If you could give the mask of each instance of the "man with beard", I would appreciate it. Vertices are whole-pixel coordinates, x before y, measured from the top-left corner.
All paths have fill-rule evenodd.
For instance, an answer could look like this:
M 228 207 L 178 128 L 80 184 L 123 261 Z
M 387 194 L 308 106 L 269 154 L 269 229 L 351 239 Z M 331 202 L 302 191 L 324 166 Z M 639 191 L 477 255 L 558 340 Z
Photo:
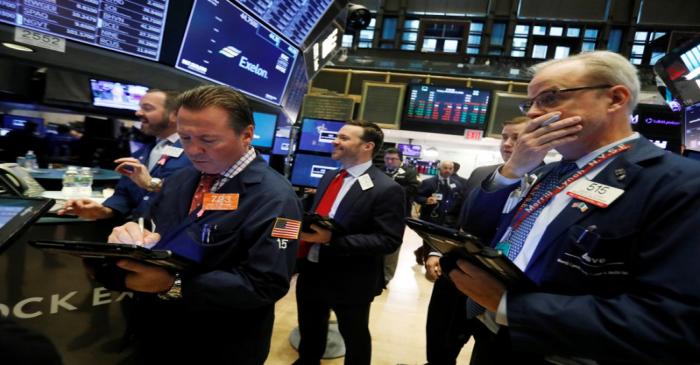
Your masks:
M 59 214 L 73 214 L 85 219 L 104 219 L 117 216 L 121 217 L 142 215 L 154 194 L 159 191 L 165 178 L 180 168 L 191 165 L 189 160 L 183 151 L 179 136 L 176 132 L 176 114 L 175 105 L 177 92 L 154 89 L 150 89 L 142 98 L 139 103 L 139 110 L 135 113 L 142 123 L 141 129 L 144 134 L 156 137 L 156 142 L 146 146 L 134 153 L 132 157 L 120 158 L 115 161 L 118 165 L 115 170 L 123 175 L 116 187 L 114 195 L 101 204 L 89 199 L 72 199 L 67 201 Z

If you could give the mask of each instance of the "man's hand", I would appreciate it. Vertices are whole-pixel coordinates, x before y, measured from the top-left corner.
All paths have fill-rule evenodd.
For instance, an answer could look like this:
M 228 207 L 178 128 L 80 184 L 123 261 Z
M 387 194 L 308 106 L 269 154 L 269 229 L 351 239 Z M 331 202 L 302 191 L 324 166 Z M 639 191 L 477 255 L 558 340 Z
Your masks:
M 142 231 L 138 224 L 134 222 L 129 222 L 125 224 L 114 228 L 108 239 L 108 243 L 123 243 L 143 245 L 151 245 L 157 243 L 161 238 L 159 234 L 145 230 Z
M 425 268 L 426 270 L 425 275 L 428 280 L 432 282 L 436 281 L 442 274 L 442 270 L 440 266 L 440 257 L 432 255 L 426 259 L 425 264 Z
M 125 158 L 120 158 L 114 161 L 118 165 L 115 169 L 115 171 L 129 178 L 138 186 L 143 189 L 147 188 L 152 178 L 147 167 L 134 158 L 127 157 Z
M 112 217 L 114 213 L 112 209 L 104 206 L 90 199 L 70 199 L 64 203 L 64 207 L 57 212 L 58 215 L 75 215 L 84 219 L 104 219 Z
M 166 270 L 160 267 L 153 265 L 143 264 L 133 260 L 125 259 L 116 262 L 117 266 L 127 271 L 125 282 L 125 286 L 130 289 L 138 292 L 159 293 L 169 290 L 174 285 L 175 277 Z
M 545 114 L 530 121 L 518 138 L 510 158 L 500 169 L 500 174 L 508 178 L 519 178 L 531 171 L 539 165 L 549 151 L 557 147 L 574 141 L 578 138 L 577 133 L 581 131 L 581 117 L 577 116 L 563 119 L 543 127 L 540 125 L 546 120 L 560 113 L 559 112 Z
M 426 201 L 426 205 L 434 205 L 438 203 L 438 201 L 436 197 L 432 196 L 430 197 L 428 197 Z
M 476 302 L 491 312 L 496 312 L 501 298 L 506 290 L 504 285 L 490 274 L 465 260 L 460 259 L 457 262 L 458 269 L 450 271 L 449 276 L 457 288 Z
M 327 244 L 331 241 L 332 235 L 332 231 L 322 228 L 315 224 L 311 224 L 311 228 L 316 232 L 313 233 L 301 232 L 300 239 L 309 242 L 323 244 Z

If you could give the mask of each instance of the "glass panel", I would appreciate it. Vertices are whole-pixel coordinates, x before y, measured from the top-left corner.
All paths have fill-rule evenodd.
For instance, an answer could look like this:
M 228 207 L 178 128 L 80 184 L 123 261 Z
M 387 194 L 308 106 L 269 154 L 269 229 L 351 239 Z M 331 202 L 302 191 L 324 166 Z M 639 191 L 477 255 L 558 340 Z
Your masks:
M 666 54 L 663 52 L 652 52 L 651 58 L 649 64 L 651 65 L 655 65 L 656 62 Z
M 534 45 L 532 52 L 532 58 L 539 58 L 543 59 L 546 58 L 548 46 L 546 45 Z
M 404 29 L 411 30 L 418 30 L 420 25 L 420 21 L 418 20 L 408 20 L 404 21 Z
M 635 32 L 635 35 L 634 40 L 638 42 L 645 42 L 647 39 L 648 32 Z
M 376 18 L 372 18 L 368 27 L 370 28 L 374 28 L 376 25 Z
M 536 35 L 546 35 L 546 31 L 547 27 L 545 26 L 540 26 L 538 25 L 533 27 L 533 34 Z
M 568 28 L 566 33 L 567 37 L 579 37 L 580 33 L 580 29 L 578 28 Z
M 456 38 L 458 38 L 462 39 L 465 30 L 465 26 L 464 25 L 452 24 L 446 24 L 444 28 L 445 29 L 444 34 L 445 37 Z
M 476 46 L 480 45 L 481 41 L 481 36 L 477 35 L 472 35 L 468 36 L 468 44 L 471 45 L 476 45 Z
M 583 42 L 582 45 L 582 52 L 587 52 L 594 51 L 595 49 L 595 43 L 593 42 Z
M 607 49 L 611 51 L 618 52 L 620 51 L 620 49 L 622 38 L 622 30 L 618 29 L 613 29 L 610 33 L 607 46 Z
M 641 65 L 642 63 L 642 59 L 640 58 L 632 58 L 631 61 L 631 63 L 637 65 Z
M 513 50 L 511 52 L 511 56 L 516 57 L 524 57 L 525 55 L 525 51 Z
M 436 45 L 437 43 L 437 39 L 429 38 L 424 38 L 423 43 L 423 45 L 421 51 L 424 52 L 435 52 Z
M 451 53 L 456 53 L 458 49 L 459 45 L 459 41 L 457 40 L 448 39 L 444 41 L 443 50 L 444 52 Z
M 372 40 L 374 35 L 374 31 L 372 30 L 362 30 L 360 33 L 360 39 L 364 41 L 370 41 Z
M 359 42 L 358 44 L 358 48 L 371 48 L 372 44 L 371 42 Z
M 472 47 L 468 47 L 466 51 L 467 54 L 479 54 L 479 48 Z
M 425 29 L 424 35 L 427 36 L 432 36 L 439 37 L 443 35 L 445 28 L 445 24 L 433 23 L 434 24 L 429 24 Z
M 655 40 L 667 34 L 665 33 L 667 32 L 655 32 L 653 35 L 653 40 Z
M 641 57 L 643 55 L 645 47 L 644 45 L 633 45 L 631 52 L 632 55 L 635 56 Z
M 344 34 L 342 38 L 342 45 L 340 46 L 347 48 L 351 48 L 354 36 L 352 35 Z
M 490 44 L 493 45 L 503 45 L 505 36 L 506 28 L 506 24 L 504 23 L 494 23 L 493 25 L 491 39 Z
M 404 32 L 402 36 L 402 40 L 404 41 L 408 41 L 413 42 L 417 41 L 417 33 L 413 32 Z
M 385 49 L 390 49 L 394 48 L 393 45 L 394 44 L 388 43 L 385 42 L 380 45 L 380 48 Z
M 569 47 L 561 46 L 557 46 L 555 50 L 555 53 L 554 58 L 556 59 L 560 59 L 568 57 L 570 52 L 570 48 Z
M 529 31 L 529 26 L 527 25 L 516 25 L 515 32 L 516 35 L 528 35 Z
M 396 32 L 397 24 L 397 19 L 395 18 L 385 18 L 384 21 L 382 33 L 382 39 L 391 40 L 393 40 L 395 36 Z
M 598 30 L 596 29 L 586 29 L 584 34 L 584 38 L 588 40 L 592 40 L 596 39 L 598 34 Z
M 401 47 L 402 50 L 414 50 L 416 49 L 416 45 L 414 44 L 402 44 Z
M 515 38 L 513 38 L 512 48 L 526 48 L 527 46 L 527 38 L 523 38 L 517 37 Z
M 550 30 L 549 35 L 552 36 L 562 36 L 563 32 L 563 27 L 550 27 Z
M 479 32 L 477 33 L 483 32 L 483 28 L 484 24 L 482 23 L 480 23 L 472 22 L 470 28 L 470 32 L 475 32 L 473 33 Z

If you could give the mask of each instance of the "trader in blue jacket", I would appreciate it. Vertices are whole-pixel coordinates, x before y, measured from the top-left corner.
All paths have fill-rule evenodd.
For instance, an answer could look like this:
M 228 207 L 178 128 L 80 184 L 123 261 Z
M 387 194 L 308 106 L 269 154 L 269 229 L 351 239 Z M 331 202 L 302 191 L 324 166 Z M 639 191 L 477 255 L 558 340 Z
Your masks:
M 123 175 L 116 186 L 114 195 L 101 204 L 89 199 L 76 199 L 68 200 L 59 214 L 73 214 L 85 219 L 103 219 L 115 217 L 141 216 L 146 210 L 150 201 L 160 189 L 165 179 L 174 172 L 191 164 L 183 150 L 179 137 L 176 131 L 176 112 L 175 107 L 177 96 L 176 92 L 154 89 L 150 89 L 141 99 L 139 103 L 139 110 L 135 113 L 141 122 L 141 129 L 145 134 L 156 137 L 156 142 L 139 149 L 130 157 L 117 159 L 116 171 Z
M 477 337 L 471 364 L 529 363 L 666 364 L 696 363 L 700 357 L 700 247 L 697 224 L 700 220 L 700 164 L 657 148 L 630 128 L 630 115 L 637 102 L 640 86 L 635 67 L 618 53 L 596 51 L 536 65 L 528 90 L 529 99 L 520 106 L 533 119 L 519 138 L 511 159 L 482 184 L 482 188 L 471 195 L 466 221 L 473 232 L 498 230 L 493 244 L 516 264 L 533 283 L 535 287 L 505 287 L 491 275 L 462 259 L 448 275 L 471 301 L 485 308 L 487 312 L 471 311 L 485 323 Z M 525 176 L 554 147 L 563 157 L 562 161 L 547 165 Z M 555 115 L 560 119 L 548 125 L 542 125 Z
M 136 354 L 139 361 L 157 363 L 244 364 L 263 364 L 268 354 L 273 326 L 275 302 L 287 293 L 296 257 L 298 235 L 301 227 L 302 207 L 289 182 L 267 165 L 251 146 L 254 128 L 252 114 L 244 97 L 227 86 L 199 86 L 180 95 L 177 123 L 184 149 L 193 164 L 173 174 L 152 204 L 147 221 L 152 223 L 151 229 L 143 230 L 134 222 L 115 228 L 109 238 L 109 242 L 145 244 L 158 249 L 167 249 L 198 263 L 188 269 L 170 270 L 129 260 L 117 261 L 117 266 L 126 272 L 124 283 L 126 288 L 137 292 L 132 324 L 136 337 Z

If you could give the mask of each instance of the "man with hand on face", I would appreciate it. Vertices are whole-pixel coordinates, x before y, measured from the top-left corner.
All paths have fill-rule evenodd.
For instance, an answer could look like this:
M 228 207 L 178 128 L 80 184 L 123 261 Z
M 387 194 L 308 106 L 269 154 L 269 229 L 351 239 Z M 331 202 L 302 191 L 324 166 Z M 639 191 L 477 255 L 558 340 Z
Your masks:
M 178 100 L 177 129 L 185 151 L 193 165 L 173 174 L 150 207 L 149 216 L 155 231 L 143 230 L 134 222 L 115 228 L 109 238 L 109 242 L 139 244 L 169 250 L 198 262 L 196 267 L 177 272 L 129 260 L 120 260 L 115 264 L 126 274 L 123 281 L 126 288 L 137 292 L 132 326 L 137 338 L 137 354 L 139 361 L 159 363 L 263 364 L 268 354 L 273 326 L 275 302 L 287 293 L 294 264 L 302 215 L 301 205 L 288 181 L 269 167 L 250 145 L 253 137 L 254 125 L 248 103 L 241 94 L 225 86 L 202 86 L 182 93 Z
M 441 254 L 432 250 L 425 261 L 426 277 L 431 281 L 435 282 L 429 304 L 426 325 L 426 354 L 429 365 L 454 365 L 460 352 L 471 336 L 474 324 L 466 318 L 466 298 L 443 273 L 440 263 Z M 530 119 L 526 117 L 517 117 L 503 123 L 502 136 L 500 147 L 500 153 L 504 162 L 509 160 L 516 142 Z M 494 165 L 478 167 L 472 171 L 464 186 L 464 192 L 467 197 L 471 191 L 479 188 L 484 180 L 503 164 Z M 493 232 L 483 232 L 479 237 L 486 242 L 490 242 Z M 460 228 L 466 228 L 466 223 L 461 219 L 467 214 L 463 208 L 459 224 Z M 462 207 L 467 208 L 466 203 Z
M 499 327 L 478 326 L 472 364 L 539 363 L 633 364 L 696 363 L 700 355 L 700 270 L 696 261 L 700 254 L 696 227 L 700 217 L 700 165 L 660 149 L 630 129 L 630 115 L 638 100 L 640 85 L 635 67 L 621 55 L 605 51 L 596 51 L 534 65 L 534 76 L 528 87 L 528 100 L 520 107 L 531 119 L 516 143 L 512 157 L 470 197 L 466 220 L 467 230 L 497 230 L 493 245 L 516 264 L 534 284 L 534 288 L 507 288 L 490 274 L 463 260 L 449 274 L 455 285 L 473 301 L 488 310 L 478 318 L 492 318 Z M 546 165 L 528 174 L 551 149 L 556 149 L 563 157 L 562 161 Z
M 114 217 L 140 216 L 146 211 L 151 198 L 159 191 L 165 178 L 182 167 L 191 166 L 190 162 L 183 152 L 179 137 L 176 131 L 176 112 L 175 107 L 177 96 L 176 92 L 151 89 L 139 101 L 139 110 L 135 113 L 141 122 L 141 129 L 144 134 L 156 137 L 156 143 L 147 146 L 135 152 L 132 157 L 120 158 L 115 161 L 118 165 L 115 170 L 123 175 L 116 187 L 114 195 L 106 200 L 101 204 L 89 199 L 69 199 L 58 213 L 59 215 L 70 214 L 86 219 L 104 219 Z
M 397 250 L 402 241 L 404 229 L 404 193 L 402 187 L 376 167 L 372 166 L 372 158 L 383 144 L 383 132 L 376 124 L 362 121 L 352 121 L 342 127 L 333 143 L 332 158 L 340 162 L 342 166 L 340 170 L 329 170 L 320 181 L 313 205 L 313 211 L 319 215 L 332 217 L 343 231 L 335 233 L 312 224 L 313 233 L 302 233 L 299 254 L 299 274 L 296 287 L 299 327 L 301 338 L 297 365 L 319 364 L 325 350 L 329 318 L 331 309 L 335 312 L 339 329 L 346 346 L 345 365 L 369 365 L 371 361 L 371 338 L 368 326 L 370 307 L 373 298 L 381 293 L 384 286 L 383 256 Z

